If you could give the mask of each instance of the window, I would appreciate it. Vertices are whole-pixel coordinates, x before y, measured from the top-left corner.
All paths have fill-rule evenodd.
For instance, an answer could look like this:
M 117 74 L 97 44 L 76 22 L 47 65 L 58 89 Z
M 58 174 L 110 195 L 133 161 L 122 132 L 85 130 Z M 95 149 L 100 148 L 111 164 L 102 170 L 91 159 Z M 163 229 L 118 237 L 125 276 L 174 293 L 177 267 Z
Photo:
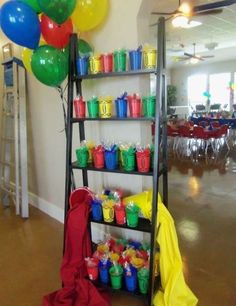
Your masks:
M 216 104 L 221 104 L 221 109 L 229 110 L 230 108 L 230 89 L 229 89 L 231 78 L 231 74 L 229 73 L 221 73 L 217 74 L 213 74 L 209 76 L 209 91 L 211 96 L 210 99 L 210 103 L 211 105 Z
M 207 89 L 207 75 L 205 74 L 196 74 L 198 75 L 193 75 L 189 77 L 188 78 L 188 101 L 189 105 L 193 107 L 195 110 L 195 106 L 199 104 L 206 104 L 206 98 L 204 95 Z

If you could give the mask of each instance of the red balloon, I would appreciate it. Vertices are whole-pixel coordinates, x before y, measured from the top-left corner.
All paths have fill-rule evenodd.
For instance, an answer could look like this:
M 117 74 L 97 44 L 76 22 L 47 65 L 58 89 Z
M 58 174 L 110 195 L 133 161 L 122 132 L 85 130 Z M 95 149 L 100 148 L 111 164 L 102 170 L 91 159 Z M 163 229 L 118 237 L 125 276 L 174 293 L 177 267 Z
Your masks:
M 41 18 L 41 31 L 43 36 L 45 40 L 48 44 L 61 49 L 63 48 L 69 43 L 70 35 L 73 31 L 73 26 L 72 22 L 70 18 L 64 23 L 60 25 L 51 20 L 50 18 L 43 14 Z

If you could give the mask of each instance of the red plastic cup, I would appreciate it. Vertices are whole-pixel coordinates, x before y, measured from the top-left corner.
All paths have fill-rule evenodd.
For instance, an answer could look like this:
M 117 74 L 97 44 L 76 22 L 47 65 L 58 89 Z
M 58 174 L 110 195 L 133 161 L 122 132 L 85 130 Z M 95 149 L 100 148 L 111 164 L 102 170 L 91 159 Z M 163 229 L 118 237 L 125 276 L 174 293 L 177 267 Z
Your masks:
M 74 106 L 76 118 L 83 118 L 85 117 L 86 107 L 85 100 L 84 102 L 83 97 L 79 97 L 81 98 L 75 98 L 74 101 Z
M 99 272 L 98 269 L 98 263 L 97 259 L 93 258 L 91 258 L 87 263 L 87 272 L 90 280 L 94 281 L 98 279 Z
M 104 168 L 104 162 L 105 164 L 104 157 L 104 151 L 102 147 L 100 146 L 96 148 L 92 151 L 94 166 L 95 168 L 100 169 Z
M 130 113 L 130 117 L 135 118 L 141 117 L 141 98 L 135 95 L 133 96 L 128 96 L 129 108 Z
M 109 73 L 113 71 L 113 54 L 111 53 L 107 54 L 105 54 L 101 55 L 101 57 L 102 71 L 105 73 Z
M 114 253 L 121 254 L 124 250 L 124 245 L 120 244 L 115 244 L 112 248 L 112 250 Z
M 144 173 L 149 172 L 150 168 L 150 150 L 145 150 L 142 152 L 138 152 L 136 153 L 137 165 L 138 171 Z
M 122 225 L 126 223 L 126 216 L 125 207 L 122 205 L 118 206 L 120 205 L 116 205 L 115 208 L 115 213 L 116 223 L 120 225 Z

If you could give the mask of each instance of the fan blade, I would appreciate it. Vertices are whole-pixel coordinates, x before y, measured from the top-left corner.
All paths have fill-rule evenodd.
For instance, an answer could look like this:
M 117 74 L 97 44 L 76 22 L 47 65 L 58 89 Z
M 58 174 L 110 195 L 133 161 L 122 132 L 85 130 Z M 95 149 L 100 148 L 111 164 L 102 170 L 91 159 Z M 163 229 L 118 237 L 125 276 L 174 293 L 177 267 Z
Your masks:
M 236 3 L 236 0 L 227 0 L 223 1 L 217 1 L 219 2 L 205 4 L 193 7 L 193 10 L 192 10 L 194 13 L 210 10 L 221 8 L 228 6 L 230 6 Z
M 176 11 L 170 12 L 153 12 L 150 14 L 155 15 L 164 15 L 162 16 L 166 15 L 169 16 L 170 15 L 174 15 L 179 12 L 178 11 L 177 9 Z
M 192 54 L 186 53 L 185 51 L 184 55 L 190 58 L 194 57 L 194 55 Z
M 204 61 L 203 57 L 198 56 L 194 54 L 190 54 L 185 52 L 184 55 L 190 58 L 194 58 L 199 60 Z
M 212 55 L 208 55 L 210 56 L 203 56 L 201 57 L 206 59 L 207 58 L 214 58 L 216 56 Z
M 193 16 L 202 16 L 206 15 L 221 14 L 223 11 L 223 9 L 216 9 L 212 10 L 208 10 L 200 12 L 196 12 L 195 14 L 193 11 Z

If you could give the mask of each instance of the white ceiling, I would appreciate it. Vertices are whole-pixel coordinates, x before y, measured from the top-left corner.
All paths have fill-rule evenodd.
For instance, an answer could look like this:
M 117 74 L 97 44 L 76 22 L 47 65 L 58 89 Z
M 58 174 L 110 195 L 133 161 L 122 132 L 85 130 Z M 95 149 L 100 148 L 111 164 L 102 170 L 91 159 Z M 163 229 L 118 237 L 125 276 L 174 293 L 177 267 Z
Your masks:
M 184 63 L 174 63 L 172 59 L 175 56 L 182 56 L 184 52 L 188 52 L 193 53 L 193 43 L 196 43 L 196 53 L 202 55 L 215 55 L 215 58 L 207 60 L 203 63 L 208 63 L 218 61 L 222 61 L 236 58 L 236 4 L 224 8 L 222 13 L 217 15 L 195 16 L 191 18 L 197 21 L 201 21 L 203 25 L 189 29 L 172 28 L 171 20 L 166 22 L 167 42 L 167 56 L 169 65 L 173 66 L 182 64 Z M 154 11 L 172 12 L 178 8 L 178 0 L 162 0 L 156 1 L 154 0 Z M 196 5 L 217 2 L 220 0 L 197 0 L 195 1 L 189 1 L 192 5 Z M 219 43 L 215 50 L 210 51 L 204 46 L 207 44 L 214 42 Z M 151 15 L 150 20 L 150 25 L 156 22 L 159 16 Z M 156 30 L 154 26 L 151 30 L 153 40 L 155 37 Z M 184 45 L 184 49 L 179 45 Z

